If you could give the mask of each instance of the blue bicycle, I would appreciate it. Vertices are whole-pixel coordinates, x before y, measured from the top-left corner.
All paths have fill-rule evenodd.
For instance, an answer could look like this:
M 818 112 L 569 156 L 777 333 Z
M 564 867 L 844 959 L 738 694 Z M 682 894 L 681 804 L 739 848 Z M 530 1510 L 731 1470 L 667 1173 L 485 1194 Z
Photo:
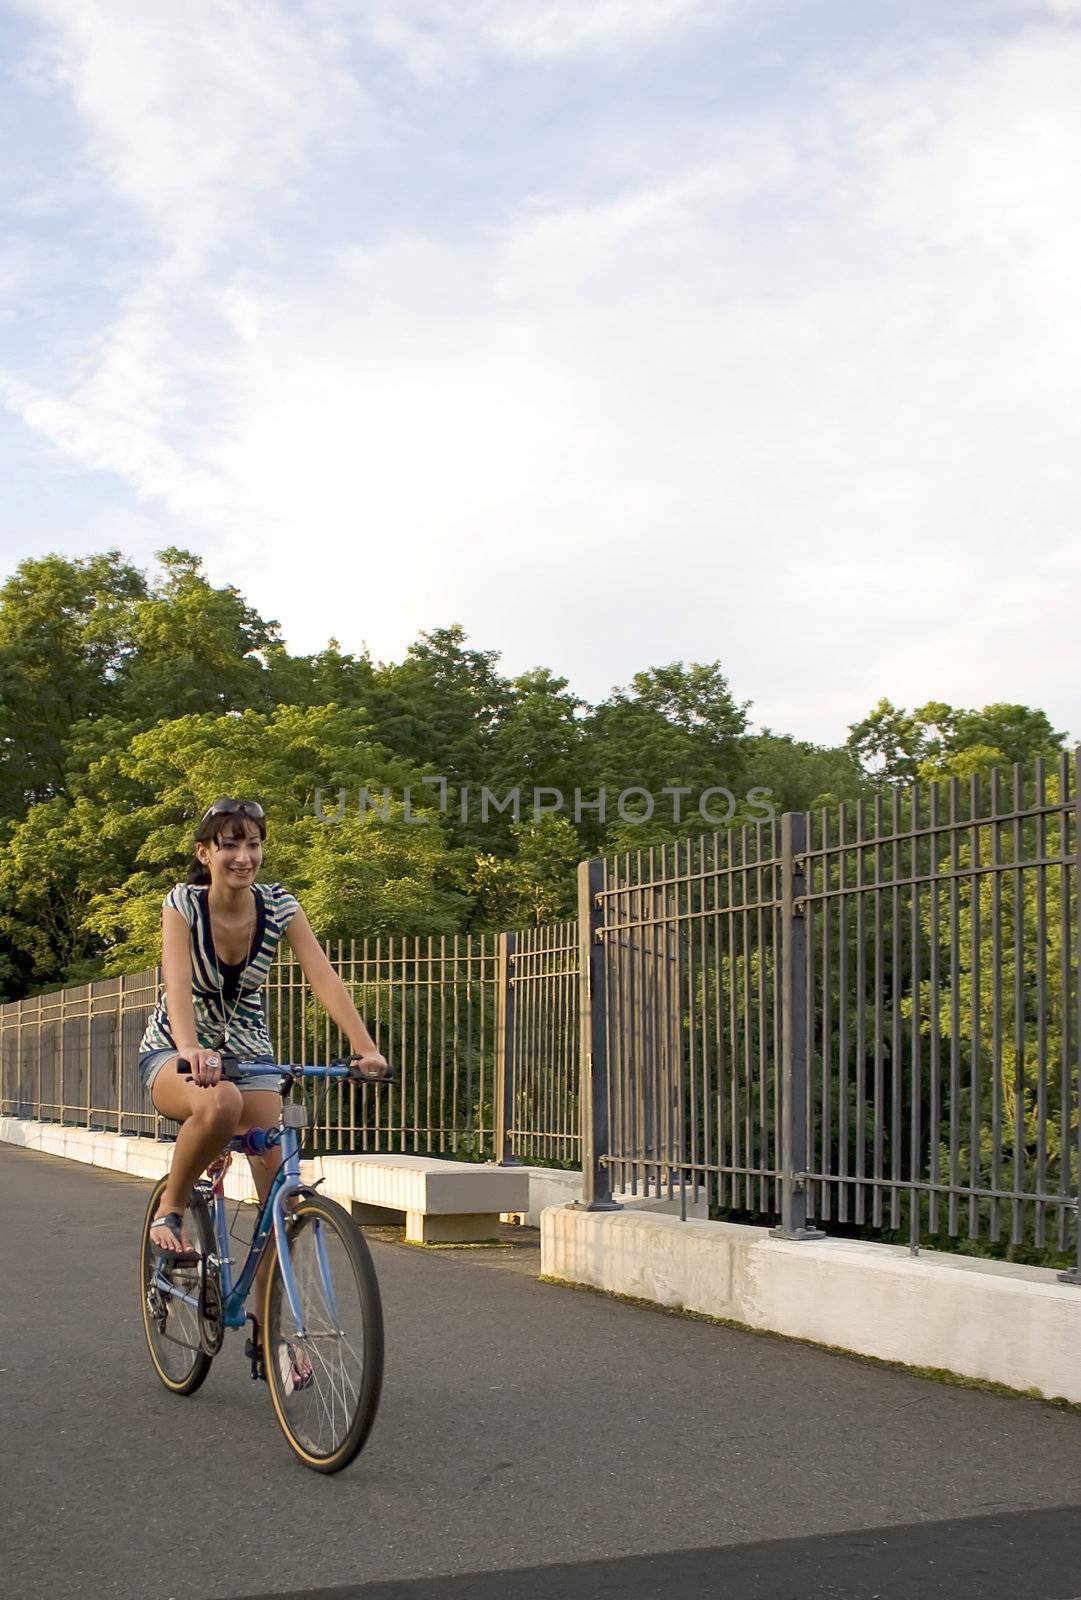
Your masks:
M 162 1383 L 174 1394 L 190 1396 L 203 1384 L 228 1329 L 243 1329 L 249 1317 L 244 1308 L 263 1255 L 273 1242 L 274 1253 L 261 1309 L 262 1351 L 249 1344 L 253 1377 L 265 1376 L 278 1421 L 290 1445 L 305 1466 L 324 1473 L 338 1472 L 353 1460 L 367 1439 L 376 1415 L 382 1382 L 384 1343 L 381 1301 L 374 1265 L 363 1235 L 346 1210 L 300 1182 L 300 1130 L 307 1126 L 307 1106 L 286 1101 L 279 1126 L 234 1138 L 194 1188 L 184 1218 L 194 1250 L 189 1257 L 163 1257 L 150 1242 L 149 1231 L 166 1185 L 163 1177 L 151 1196 L 144 1223 L 140 1256 L 140 1293 L 144 1327 L 151 1360 Z M 234 1277 L 223 1180 L 233 1152 L 259 1155 L 280 1144 L 283 1161 L 256 1220 L 252 1240 L 238 1276 Z M 322 1067 L 280 1067 L 283 1094 L 300 1080 L 391 1082 L 359 1078 L 345 1062 Z

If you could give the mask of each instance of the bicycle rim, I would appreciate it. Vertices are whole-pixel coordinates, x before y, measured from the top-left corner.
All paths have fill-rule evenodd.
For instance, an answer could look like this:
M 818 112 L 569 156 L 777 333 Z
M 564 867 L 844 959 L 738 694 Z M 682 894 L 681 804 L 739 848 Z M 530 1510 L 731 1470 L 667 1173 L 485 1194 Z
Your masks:
M 360 1231 L 341 1207 L 320 1197 L 305 1198 L 298 1204 L 289 1229 L 289 1249 L 303 1330 L 297 1326 L 284 1286 L 280 1259 L 275 1255 L 267 1287 L 263 1323 L 267 1379 L 277 1418 L 293 1450 L 307 1467 L 324 1472 L 337 1472 L 355 1458 L 370 1432 L 378 1406 L 383 1366 L 383 1330 L 381 1304 L 374 1266 Z
M 140 1252 L 140 1296 L 143 1324 L 151 1361 L 161 1382 L 172 1392 L 188 1396 L 200 1386 L 209 1372 L 211 1359 L 202 1348 L 197 1308 L 171 1295 L 156 1282 L 162 1275 L 176 1290 L 198 1300 L 198 1266 L 172 1266 L 160 1260 L 149 1241 L 149 1225 L 159 1213 L 166 1180 L 162 1179 L 153 1191 L 144 1221 Z M 195 1195 L 185 1212 L 185 1223 L 190 1240 L 205 1253 L 212 1252 L 212 1228 L 204 1202 Z

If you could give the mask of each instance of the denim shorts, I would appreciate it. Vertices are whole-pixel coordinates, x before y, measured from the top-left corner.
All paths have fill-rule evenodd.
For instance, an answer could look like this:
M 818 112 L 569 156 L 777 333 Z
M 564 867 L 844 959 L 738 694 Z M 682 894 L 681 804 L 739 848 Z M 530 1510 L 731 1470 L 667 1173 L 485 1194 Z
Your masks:
M 241 1064 L 247 1069 L 242 1074 L 236 1071 L 237 1063 L 227 1059 L 224 1065 L 223 1080 L 235 1083 L 242 1093 L 259 1091 L 281 1093 L 282 1077 L 278 1072 L 257 1073 L 250 1069 L 254 1066 L 272 1061 L 272 1058 L 262 1058 L 257 1062 L 246 1062 Z M 155 1078 L 163 1066 L 177 1057 L 178 1051 L 174 1048 L 143 1052 L 139 1057 L 138 1064 L 140 1077 L 145 1090 L 149 1093 Z

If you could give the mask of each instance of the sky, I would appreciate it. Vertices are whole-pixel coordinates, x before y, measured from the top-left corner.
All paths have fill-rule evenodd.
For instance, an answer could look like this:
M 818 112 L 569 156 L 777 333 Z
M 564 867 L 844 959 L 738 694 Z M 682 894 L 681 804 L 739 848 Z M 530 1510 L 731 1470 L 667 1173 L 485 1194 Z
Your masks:
M 421 631 L 457 623 L 511 675 L 547 665 L 592 703 L 650 665 L 717 660 L 755 725 L 833 745 L 877 702 L 1042 705 L 1058 729 L 1081 738 L 1078 618 L 1081 607 L 1081 0 L 267 0 L 17 0 L 0 14 L 0 578 L 30 555 L 118 550 L 148 571 L 168 544 L 198 551 L 213 582 L 235 584 L 298 652 L 339 644 L 397 661 Z

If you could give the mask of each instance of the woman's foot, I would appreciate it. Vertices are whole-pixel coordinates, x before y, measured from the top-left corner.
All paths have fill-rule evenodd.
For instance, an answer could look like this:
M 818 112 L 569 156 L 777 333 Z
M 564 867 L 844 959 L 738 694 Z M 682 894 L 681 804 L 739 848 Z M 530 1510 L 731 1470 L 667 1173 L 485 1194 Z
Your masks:
M 314 1378 L 312 1365 L 306 1353 L 300 1346 L 288 1341 L 283 1341 L 279 1349 L 279 1371 L 286 1393 L 300 1391 L 310 1386 Z M 251 1362 L 253 1379 L 266 1379 L 265 1354 L 260 1326 L 255 1316 L 248 1312 L 248 1319 L 252 1325 L 252 1336 L 246 1341 L 245 1352 Z
M 150 1243 L 161 1251 L 171 1255 L 193 1255 L 195 1252 L 184 1224 L 182 1210 L 173 1210 L 164 1200 L 159 1214 L 152 1223 L 149 1232 Z

